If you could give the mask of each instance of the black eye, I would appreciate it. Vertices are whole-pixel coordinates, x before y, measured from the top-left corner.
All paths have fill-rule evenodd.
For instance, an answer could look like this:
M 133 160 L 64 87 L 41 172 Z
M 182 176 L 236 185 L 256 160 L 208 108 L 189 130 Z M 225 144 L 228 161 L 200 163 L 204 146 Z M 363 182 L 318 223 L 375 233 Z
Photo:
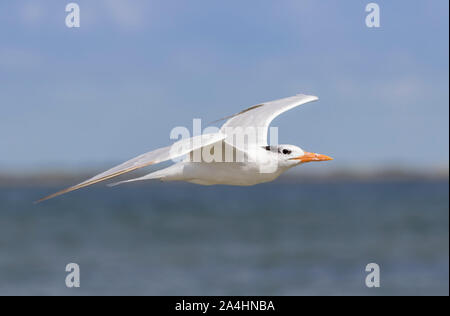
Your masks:
M 287 149 L 283 149 L 282 153 L 286 155 L 292 154 L 291 153 L 292 151 Z

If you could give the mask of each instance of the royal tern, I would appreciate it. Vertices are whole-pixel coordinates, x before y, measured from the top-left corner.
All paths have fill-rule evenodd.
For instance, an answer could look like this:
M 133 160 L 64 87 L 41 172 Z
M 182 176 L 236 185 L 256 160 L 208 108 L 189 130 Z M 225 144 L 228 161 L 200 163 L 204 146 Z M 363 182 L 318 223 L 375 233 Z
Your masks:
M 191 138 L 183 139 L 170 146 L 158 149 L 138 156 L 91 178 L 81 183 L 45 197 L 36 202 L 40 202 L 102 181 L 107 180 L 144 167 L 186 156 L 183 160 L 161 170 L 156 171 L 142 177 L 116 183 L 112 185 L 128 182 L 156 179 L 164 181 L 184 181 L 204 185 L 212 185 L 217 184 L 246 186 L 271 181 L 290 168 L 306 162 L 332 160 L 330 156 L 307 152 L 299 147 L 292 145 L 269 145 L 267 140 L 269 126 L 272 120 L 284 112 L 303 104 L 318 100 L 315 96 L 299 94 L 298 95 L 255 105 L 236 114 L 225 118 L 227 120 L 218 132 L 196 136 Z

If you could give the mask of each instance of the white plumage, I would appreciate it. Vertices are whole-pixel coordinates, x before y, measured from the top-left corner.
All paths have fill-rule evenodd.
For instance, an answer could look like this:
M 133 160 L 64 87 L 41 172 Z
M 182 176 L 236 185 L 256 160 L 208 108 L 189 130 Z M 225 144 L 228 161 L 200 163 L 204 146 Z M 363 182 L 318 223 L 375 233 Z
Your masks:
M 53 194 L 38 201 L 39 202 L 145 167 L 169 160 L 185 156 L 184 160 L 164 169 L 154 172 L 142 177 L 113 184 L 115 185 L 127 182 L 157 179 L 164 181 L 184 181 L 204 185 L 224 184 L 229 185 L 251 185 L 271 181 L 290 168 L 305 162 L 332 160 L 328 156 L 306 152 L 297 146 L 289 145 L 269 146 L 267 141 L 268 129 L 272 120 L 282 113 L 302 104 L 318 100 L 315 96 L 299 94 L 295 96 L 258 104 L 229 117 L 218 133 L 202 135 L 178 141 L 171 146 L 158 149 L 136 157 L 91 178 L 79 184 Z

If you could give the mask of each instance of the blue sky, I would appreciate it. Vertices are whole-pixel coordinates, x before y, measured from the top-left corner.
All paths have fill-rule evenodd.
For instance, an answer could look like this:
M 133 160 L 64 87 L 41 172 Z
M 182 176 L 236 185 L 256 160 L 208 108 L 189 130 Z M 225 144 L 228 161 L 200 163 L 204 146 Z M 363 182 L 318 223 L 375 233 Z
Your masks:
M 335 157 L 333 167 L 410 167 L 424 169 L 449 167 L 449 90 L 448 1 L 377 1 L 381 10 L 381 29 L 370 29 L 365 26 L 365 6 L 369 1 L 121 1 L 77 1 L 81 11 L 81 28 L 71 30 L 65 26 L 65 5 L 70 1 L 1 1 L 0 6 L 0 170 L 21 170 L 92 166 L 119 162 L 155 148 L 170 144 L 169 133 L 174 126 L 192 126 L 192 118 L 202 118 L 206 124 L 254 104 L 300 93 L 317 95 L 321 100 L 296 109 L 276 119 L 272 125 L 279 127 L 280 143 L 288 143 Z

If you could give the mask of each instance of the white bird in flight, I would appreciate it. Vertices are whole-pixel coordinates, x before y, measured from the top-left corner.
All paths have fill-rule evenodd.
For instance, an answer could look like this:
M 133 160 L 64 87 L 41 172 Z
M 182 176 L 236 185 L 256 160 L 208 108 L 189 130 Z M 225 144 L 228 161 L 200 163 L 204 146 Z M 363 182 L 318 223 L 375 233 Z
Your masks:
M 212 185 L 219 184 L 241 186 L 247 186 L 274 180 L 284 172 L 293 167 L 307 162 L 332 160 L 330 156 L 307 152 L 299 147 L 292 145 L 277 145 L 269 146 L 267 139 L 269 126 L 272 120 L 284 112 L 306 103 L 318 100 L 316 96 L 298 94 L 298 95 L 256 105 L 224 119 L 228 119 L 217 133 L 205 134 L 181 140 L 170 146 L 154 150 L 136 157 L 78 184 L 38 200 L 37 203 L 99 182 L 107 180 L 144 167 L 186 156 L 185 159 L 166 168 L 151 173 L 142 177 L 116 183 L 110 186 L 128 182 L 157 179 L 164 181 L 184 181 L 204 185 Z M 248 137 L 242 145 L 235 141 L 242 132 L 248 130 L 255 131 L 253 137 Z M 216 159 L 205 159 L 204 154 L 213 155 Z

